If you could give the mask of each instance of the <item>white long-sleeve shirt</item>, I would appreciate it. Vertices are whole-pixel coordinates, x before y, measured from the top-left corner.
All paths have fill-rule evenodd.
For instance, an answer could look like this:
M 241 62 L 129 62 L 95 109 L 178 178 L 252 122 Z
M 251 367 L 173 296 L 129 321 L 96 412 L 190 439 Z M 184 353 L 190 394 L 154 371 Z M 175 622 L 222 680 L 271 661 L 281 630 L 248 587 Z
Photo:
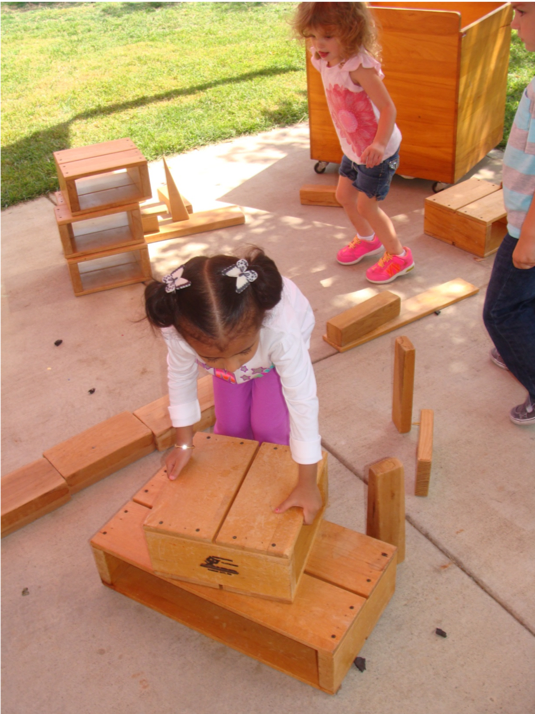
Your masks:
M 235 373 L 228 373 L 205 364 L 195 351 L 173 327 L 164 328 L 162 332 L 168 346 L 168 375 L 170 404 L 169 411 L 173 426 L 178 427 L 193 425 L 201 416 L 197 392 L 198 364 L 213 375 L 237 383 L 243 383 L 275 368 L 281 380 L 283 393 L 289 410 L 290 422 L 290 449 L 294 460 L 301 464 L 312 464 L 321 460 L 321 442 L 318 425 L 318 403 L 315 377 L 308 349 L 315 319 L 309 302 L 291 280 L 283 277 L 283 289 L 281 299 L 275 307 L 266 313 L 260 332 L 259 343 L 255 355 Z

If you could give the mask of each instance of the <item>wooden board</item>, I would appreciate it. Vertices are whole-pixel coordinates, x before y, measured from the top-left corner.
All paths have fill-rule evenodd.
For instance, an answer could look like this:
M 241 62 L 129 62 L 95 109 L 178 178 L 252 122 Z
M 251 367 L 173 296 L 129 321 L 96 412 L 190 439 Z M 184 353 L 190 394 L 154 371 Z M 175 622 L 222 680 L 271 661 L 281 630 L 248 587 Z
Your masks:
M 1 482 L 1 532 L 2 538 L 59 507 L 70 500 L 70 492 L 66 481 L 61 475 L 45 458 L 41 458 L 2 477 Z
M 238 206 L 229 206 L 190 214 L 189 221 L 179 221 L 161 225 L 159 232 L 144 235 L 147 243 L 152 243 L 164 240 L 169 240 L 195 234 L 241 224 L 245 223 L 245 217 L 243 212 Z
M 326 325 L 327 337 L 329 341 L 341 347 L 353 342 L 360 337 L 388 322 L 400 314 L 401 306 L 401 298 L 390 291 L 385 290 L 336 316 L 327 321 Z
M 265 443 L 258 449 L 258 442 L 197 432 L 194 437 L 195 452 L 178 479 L 164 483 L 145 524 L 145 532 L 154 571 L 164 576 L 288 602 L 292 600 L 309 551 L 321 519 L 323 508 L 311 526 L 303 525 L 302 509 L 293 508 L 282 514 L 275 514 L 274 510 L 297 484 L 298 467 L 291 457 L 289 447 Z M 318 469 L 318 483 L 325 505 L 327 498 L 326 453 Z
M 152 432 L 129 412 L 123 412 L 44 452 L 43 456 L 61 475 L 67 482 L 71 493 L 75 493 L 114 472 L 152 452 L 155 448 Z
M 322 336 L 324 340 L 339 352 L 344 352 L 390 332 L 466 298 L 478 293 L 480 289 L 460 278 L 458 278 L 432 288 L 414 297 L 402 301 L 399 316 L 345 346 L 340 347 L 328 339 L 327 335 Z
M 290 605 L 155 576 L 142 528 L 149 509 L 130 501 L 90 541 L 102 582 L 109 587 L 163 614 L 299 680 L 331 694 L 337 691 L 360 649 L 371 632 L 395 590 L 396 548 L 324 521 L 310 557 L 311 571 L 304 574 L 294 602 Z M 332 568 L 334 556 L 338 567 Z
M 330 185 L 312 184 L 308 184 L 301 187 L 300 192 L 300 203 L 303 205 L 315 205 L 337 207 L 341 207 L 341 205 L 336 198 L 336 193 L 337 185 L 335 184 Z
M 175 444 L 175 429 L 172 425 L 169 413 L 169 396 L 165 396 L 133 412 L 135 416 L 143 422 L 153 433 L 157 449 L 163 452 Z M 193 427 L 194 432 L 202 431 L 215 424 L 215 412 L 213 388 L 213 378 L 210 374 L 198 379 L 197 390 L 201 413 L 201 419 Z
M 367 523 L 367 535 L 392 544 L 398 548 L 397 560 L 398 564 L 405 559 L 405 505 L 404 470 L 400 461 L 396 458 L 387 458 L 370 466 L 368 484 Z
M 394 377 L 393 384 L 392 419 L 397 429 L 401 433 L 408 433 L 411 429 L 412 417 L 415 363 L 415 349 L 410 340 L 406 336 L 396 338 L 395 343 Z
M 415 495 L 420 496 L 427 496 L 428 494 L 432 463 L 433 447 L 434 411 L 429 409 L 422 409 L 420 417 L 420 427 L 417 451 L 417 467 L 416 474 Z

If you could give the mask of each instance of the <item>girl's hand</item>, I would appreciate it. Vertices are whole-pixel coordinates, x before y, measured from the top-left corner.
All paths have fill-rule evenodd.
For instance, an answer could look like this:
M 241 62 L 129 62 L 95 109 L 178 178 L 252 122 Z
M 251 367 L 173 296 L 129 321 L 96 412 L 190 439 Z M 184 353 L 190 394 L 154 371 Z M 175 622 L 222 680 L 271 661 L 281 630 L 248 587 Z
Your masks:
M 386 147 L 382 144 L 380 142 L 374 141 L 363 151 L 361 155 L 361 159 L 362 163 L 366 165 L 367 168 L 371 168 L 380 164 L 383 160 L 384 152 Z
M 323 505 L 322 498 L 317 484 L 298 484 L 286 499 L 275 509 L 275 513 L 283 513 L 291 507 L 301 507 L 303 510 L 303 522 L 308 525 L 312 524 L 316 515 Z
M 512 255 L 512 259 L 514 266 L 518 269 L 530 269 L 535 267 L 535 240 L 523 240 L 523 235 L 518 240 L 517 246 L 515 248 Z
M 165 458 L 165 462 L 167 470 L 167 475 L 170 480 L 175 480 L 191 458 L 192 453 L 192 449 L 184 450 L 177 448 L 172 448 Z

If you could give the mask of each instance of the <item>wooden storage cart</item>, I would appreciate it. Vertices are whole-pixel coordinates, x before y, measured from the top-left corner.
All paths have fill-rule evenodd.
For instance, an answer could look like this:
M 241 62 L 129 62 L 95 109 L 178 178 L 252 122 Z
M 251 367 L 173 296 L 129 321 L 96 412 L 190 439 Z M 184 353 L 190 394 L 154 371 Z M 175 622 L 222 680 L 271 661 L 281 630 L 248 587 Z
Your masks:
M 503 132 L 512 11 L 508 3 L 486 2 L 425 2 L 372 2 L 371 6 L 380 26 L 380 37 L 385 84 L 397 108 L 397 122 L 403 136 L 399 174 L 454 184 L 502 140 Z M 311 158 L 319 162 L 341 163 L 342 151 L 328 110 L 320 74 L 312 67 L 307 50 L 307 70 Z

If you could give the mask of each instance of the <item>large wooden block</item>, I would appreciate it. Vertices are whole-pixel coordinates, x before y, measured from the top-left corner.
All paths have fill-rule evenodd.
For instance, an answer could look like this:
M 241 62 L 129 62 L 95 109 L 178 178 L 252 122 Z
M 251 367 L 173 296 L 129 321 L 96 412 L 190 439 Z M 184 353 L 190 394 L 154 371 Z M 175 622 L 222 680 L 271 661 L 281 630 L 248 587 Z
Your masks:
M 396 427 L 400 433 L 407 433 L 411 430 L 414 384 L 415 362 L 415 349 L 408 337 L 402 336 L 395 339 L 394 375 L 393 386 L 392 415 L 392 419 Z
M 44 452 L 43 456 L 48 460 L 67 482 L 71 493 L 75 493 L 150 453 L 155 449 L 152 432 L 130 412 L 123 412 Z
M 459 183 L 425 199 L 424 218 L 424 229 L 425 233 L 480 257 L 485 257 L 495 252 L 501 243 L 507 231 L 506 216 L 502 192 L 500 185 L 477 179 L 471 179 Z
M 401 309 L 401 301 L 400 297 L 386 290 L 372 297 L 334 317 L 327 321 L 326 327 L 327 337 L 330 342 L 338 346 L 343 347 L 398 316 Z
M 61 191 L 73 215 L 142 201 L 152 196 L 147 162 L 143 155 L 130 139 L 121 139 L 83 147 L 54 152 L 54 157 Z
M 66 481 L 61 475 L 45 458 L 41 458 L 2 477 L 1 482 L 1 533 L 3 537 L 11 533 L 59 507 L 70 500 L 70 492 Z
M 98 253 L 67 257 L 67 264 L 75 296 L 81 296 L 151 280 L 152 274 L 148 247 L 144 244 L 105 250 Z
M 315 184 L 306 184 L 301 187 L 300 192 L 300 203 L 303 205 L 315 205 L 324 206 L 341 207 L 341 205 L 336 198 L 336 184 L 329 185 Z
M 108 587 L 245 654 L 330 694 L 336 693 L 360 649 L 370 634 L 393 594 L 395 587 L 396 549 L 390 545 L 327 522 L 322 522 L 293 603 L 282 603 L 155 576 L 142 527 L 149 509 L 130 501 L 90 540 L 101 579 Z
M 175 444 L 175 430 L 172 425 L 169 413 L 169 397 L 166 395 L 135 411 L 134 415 L 150 428 L 154 435 L 156 446 L 159 451 L 164 451 Z M 192 426 L 194 431 L 202 431 L 215 424 L 215 412 L 213 388 L 213 379 L 210 374 L 198 379 L 197 388 L 201 412 L 201 420 Z
M 257 442 L 198 432 L 194 436 L 195 452 L 178 479 L 165 483 L 145 523 L 145 532 L 154 571 L 164 576 L 283 601 L 292 601 L 309 551 L 321 519 L 323 508 L 312 525 L 304 526 L 301 509 L 293 508 L 281 515 L 273 512 L 297 484 L 298 467 L 291 457 L 289 447 L 264 443 L 259 449 Z M 318 468 L 318 482 L 325 505 L 327 498 L 327 466 L 325 454 Z
M 398 548 L 397 560 L 398 564 L 405 559 L 405 506 L 404 473 L 403 464 L 396 458 L 387 458 L 372 465 L 369 470 L 367 516 L 367 535 L 390 543 Z

